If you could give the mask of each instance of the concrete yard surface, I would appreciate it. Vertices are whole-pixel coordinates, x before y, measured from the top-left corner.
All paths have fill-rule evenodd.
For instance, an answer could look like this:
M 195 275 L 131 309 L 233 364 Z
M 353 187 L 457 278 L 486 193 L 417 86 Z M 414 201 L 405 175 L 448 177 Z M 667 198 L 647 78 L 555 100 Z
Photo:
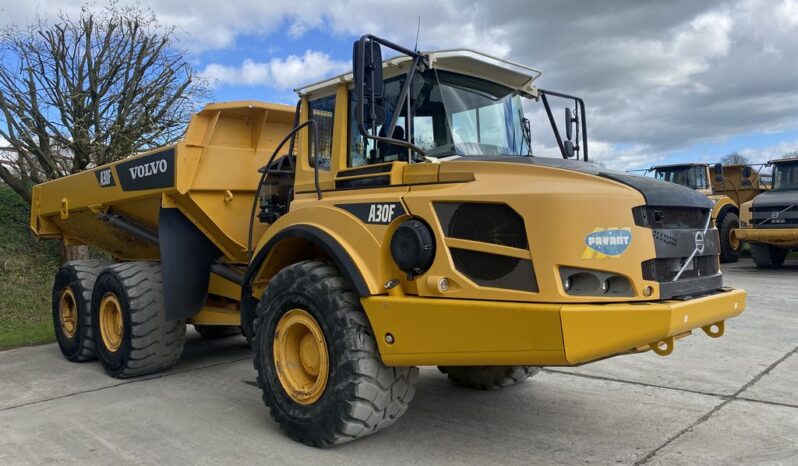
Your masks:
M 192 332 L 180 363 L 168 372 L 122 381 L 107 377 L 97 362 L 71 364 L 62 358 L 55 344 L 0 352 L 0 464 L 376 464 L 705 464 L 798 464 L 798 263 L 790 262 L 782 270 L 760 270 L 745 258 L 739 264 L 723 265 L 726 284 L 748 290 L 748 307 L 743 315 L 726 323 L 726 336 L 714 340 L 699 332 L 677 342 L 673 355 L 664 358 L 651 353 L 619 357 L 575 368 L 548 368 L 521 385 L 491 393 L 457 388 L 434 368 L 422 368 L 415 398 L 406 414 L 396 425 L 370 437 L 327 450 L 308 448 L 285 437 L 262 403 L 249 350 L 241 337 L 205 342 Z

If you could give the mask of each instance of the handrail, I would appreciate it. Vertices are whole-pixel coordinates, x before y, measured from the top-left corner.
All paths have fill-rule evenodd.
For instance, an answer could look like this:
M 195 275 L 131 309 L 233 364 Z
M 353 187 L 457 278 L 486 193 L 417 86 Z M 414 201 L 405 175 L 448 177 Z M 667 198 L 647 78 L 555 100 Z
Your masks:
M 309 119 L 303 123 L 294 127 L 282 140 L 272 154 L 264 168 L 255 192 L 250 218 L 247 246 L 247 256 L 251 259 L 253 251 L 252 246 L 255 213 L 259 198 L 260 192 L 269 173 L 268 167 L 272 164 L 276 156 L 285 144 L 291 138 L 293 147 L 293 138 L 297 132 L 307 126 L 313 127 L 314 153 L 314 181 L 317 194 L 319 201 L 322 198 L 319 181 L 318 172 L 318 127 L 316 121 L 312 119 Z

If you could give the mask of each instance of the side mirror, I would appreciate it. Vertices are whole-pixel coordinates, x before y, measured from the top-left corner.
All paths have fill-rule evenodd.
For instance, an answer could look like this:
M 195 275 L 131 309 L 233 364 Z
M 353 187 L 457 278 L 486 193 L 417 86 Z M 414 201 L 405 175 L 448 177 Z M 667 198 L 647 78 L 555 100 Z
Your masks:
M 745 178 L 749 178 L 752 176 L 753 172 L 752 168 L 749 166 L 747 166 L 743 168 L 742 175 Z
M 381 45 L 368 37 L 364 37 L 353 44 L 353 67 L 354 87 L 358 103 L 358 109 L 355 113 L 356 120 L 367 126 L 377 126 L 383 124 L 385 120 L 385 111 L 382 105 L 384 93 Z
M 566 155 L 567 158 L 573 158 L 575 153 L 574 146 L 573 142 L 569 140 L 565 140 L 563 145 Z
M 573 137 L 573 127 L 576 122 L 576 118 L 570 108 L 566 107 L 565 110 L 565 115 L 566 137 L 567 141 L 571 141 Z M 573 144 L 572 147 L 573 149 Z
M 715 176 L 715 178 L 714 176 L 715 182 L 722 182 L 724 181 L 723 176 L 723 167 L 721 163 L 717 163 L 713 165 L 712 170 Z

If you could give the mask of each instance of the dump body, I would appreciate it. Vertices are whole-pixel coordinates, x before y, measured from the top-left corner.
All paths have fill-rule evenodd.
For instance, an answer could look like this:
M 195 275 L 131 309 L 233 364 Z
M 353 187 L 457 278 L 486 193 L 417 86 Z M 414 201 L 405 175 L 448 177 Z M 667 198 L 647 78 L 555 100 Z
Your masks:
M 39 185 L 33 188 L 31 227 L 36 236 L 47 238 L 61 238 L 74 244 L 87 244 L 104 251 L 120 260 L 158 260 L 160 256 L 158 245 L 130 234 L 102 219 L 103 214 L 117 214 L 157 234 L 161 207 L 178 209 L 187 218 L 222 251 L 225 261 L 234 264 L 247 264 L 246 248 L 252 203 L 259 176 L 258 169 L 264 165 L 276 146 L 293 125 L 294 109 L 288 106 L 255 102 L 235 102 L 209 105 L 193 117 L 182 142 Z M 267 226 L 255 224 L 254 239 L 258 239 Z

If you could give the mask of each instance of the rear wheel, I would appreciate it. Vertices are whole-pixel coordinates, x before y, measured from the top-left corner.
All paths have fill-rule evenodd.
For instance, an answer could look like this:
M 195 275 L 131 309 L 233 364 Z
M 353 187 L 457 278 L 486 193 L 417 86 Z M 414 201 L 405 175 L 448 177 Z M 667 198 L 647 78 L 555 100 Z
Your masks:
M 175 364 L 182 353 L 185 336 L 185 324 L 182 320 L 166 321 L 163 297 L 160 265 L 153 262 L 127 262 L 110 266 L 104 269 L 97 278 L 92 297 L 92 323 L 97 332 L 97 356 L 107 373 L 114 377 L 121 378 L 142 375 L 166 369 Z
M 538 372 L 539 368 L 535 366 L 529 366 L 518 365 L 514 366 L 439 366 L 439 370 L 443 373 L 447 375 L 450 380 L 457 385 L 468 388 L 484 390 L 491 390 L 508 387 L 522 382 Z
M 414 395 L 413 384 L 419 373 L 416 367 L 388 367 L 381 362 L 373 332 L 356 296 L 336 268 L 319 261 L 305 261 L 285 268 L 272 279 L 258 305 L 254 339 L 255 365 L 265 404 L 269 407 L 272 416 L 289 436 L 310 446 L 327 447 L 371 434 L 392 424 L 403 415 Z
M 91 322 L 91 310 L 92 291 L 98 274 L 107 263 L 101 261 L 93 260 L 69 261 L 62 265 L 56 273 L 52 294 L 52 313 L 56 338 L 63 355 L 70 361 L 85 361 L 95 358 L 95 347 L 94 334 Z
M 241 334 L 242 332 L 241 327 L 237 326 L 221 325 L 194 325 L 195 330 L 205 339 L 218 339 Z
M 742 243 L 732 237 L 733 230 L 739 228 L 739 219 L 738 215 L 732 212 L 727 212 L 722 218 L 719 226 L 720 244 L 720 256 L 721 262 L 728 263 L 733 263 L 738 261 Z
M 758 267 L 767 268 L 778 268 L 782 266 L 786 258 L 788 250 L 764 244 L 751 244 L 751 251 L 752 259 Z

